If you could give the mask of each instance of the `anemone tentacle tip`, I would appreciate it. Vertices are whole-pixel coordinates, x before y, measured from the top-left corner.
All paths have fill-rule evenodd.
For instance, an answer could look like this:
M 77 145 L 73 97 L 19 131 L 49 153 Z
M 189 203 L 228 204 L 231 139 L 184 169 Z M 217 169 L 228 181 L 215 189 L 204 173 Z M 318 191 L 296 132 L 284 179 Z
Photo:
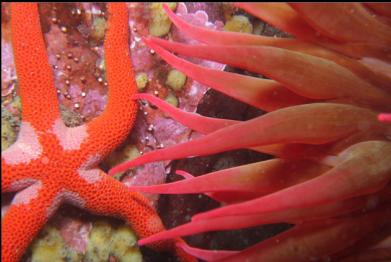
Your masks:
M 381 122 L 390 122 L 391 124 L 391 113 L 382 113 L 378 115 L 378 120 Z

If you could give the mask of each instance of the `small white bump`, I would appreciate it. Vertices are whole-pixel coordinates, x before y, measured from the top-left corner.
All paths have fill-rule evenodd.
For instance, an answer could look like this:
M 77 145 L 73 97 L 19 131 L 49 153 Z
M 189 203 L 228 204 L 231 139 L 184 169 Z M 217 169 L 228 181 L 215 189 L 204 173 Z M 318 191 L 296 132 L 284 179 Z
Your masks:
M 46 165 L 47 164 L 49 163 L 49 158 L 45 156 L 45 158 L 44 156 L 41 160 L 42 163 Z

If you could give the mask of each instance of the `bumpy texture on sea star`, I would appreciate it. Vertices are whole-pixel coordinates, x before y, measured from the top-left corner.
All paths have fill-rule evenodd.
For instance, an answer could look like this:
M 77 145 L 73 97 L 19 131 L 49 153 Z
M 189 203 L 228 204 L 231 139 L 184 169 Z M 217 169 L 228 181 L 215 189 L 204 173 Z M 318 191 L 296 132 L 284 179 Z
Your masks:
M 66 127 L 60 117 L 52 72 L 48 60 L 40 25 L 37 4 L 12 4 L 11 11 L 12 38 L 22 103 L 22 122 L 18 140 L 9 148 L 2 152 L 2 175 L 1 186 L 2 192 L 13 192 L 18 191 L 2 221 L 2 259 L 7 262 L 19 260 L 30 243 L 48 219 L 62 203 L 66 202 L 95 213 L 119 217 L 127 221 L 140 237 L 145 237 L 163 230 L 164 226 L 149 201 L 140 194 L 129 190 L 125 185 L 107 175 L 97 166 L 100 161 L 125 139 L 132 127 L 136 116 L 137 106 L 130 98 L 137 90 L 134 79 L 128 44 L 128 12 L 125 4 L 109 4 L 108 9 L 110 14 L 108 31 L 105 42 L 105 50 L 106 74 L 109 85 L 108 100 L 105 111 L 97 118 L 87 124 L 73 128 Z M 151 247 L 159 250 L 172 248 L 172 242 L 162 242 Z

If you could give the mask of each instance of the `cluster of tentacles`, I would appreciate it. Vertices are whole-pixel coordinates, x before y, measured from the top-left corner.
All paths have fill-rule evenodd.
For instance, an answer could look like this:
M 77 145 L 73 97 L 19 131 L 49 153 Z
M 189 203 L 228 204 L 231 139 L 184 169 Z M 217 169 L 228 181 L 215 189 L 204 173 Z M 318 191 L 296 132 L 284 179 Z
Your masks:
M 198 45 L 187 45 L 154 38 L 144 39 L 148 46 L 174 67 L 203 84 L 267 112 L 263 115 L 244 122 L 224 119 L 215 119 L 181 111 L 150 95 L 138 94 L 135 98 L 149 101 L 178 121 L 205 135 L 185 143 L 147 153 L 136 159 L 113 168 L 111 174 L 153 161 L 170 160 L 212 154 L 234 149 L 247 148 L 272 155 L 273 159 L 193 177 L 182 171 L 177 171 L 186 178 L 177 182 L 133 189 L 145 192 L 171 194 L 204 193 L 222 203 L 222 207 L 196 215 L 188 223 L 141 240 L 139 244 L 209 231 L 238 229 L 258 225 L 284 222 L 294 224 L 291 229 L 241 251 L 207 251 L 181 244 L 186 251 L 204 260 L 255 261 L 314 261 L 322 259 L 350 259 L 367 258 L 371 261 L 389 256 L 391 228 L 391 132 L 390 117 L 391 105 L 391 6 L 387 4 L 289 4 L 241 3 L 236 6 L 290 34 L 296 38 L 279 38 L 211 30 L 191 25 L 166 8 L 172 22 L 186 34 L 202 43 Z M 177 57 L 172 53 L 216 61 L 266 76 L 268 79 L 254 77 L 204 68 Z

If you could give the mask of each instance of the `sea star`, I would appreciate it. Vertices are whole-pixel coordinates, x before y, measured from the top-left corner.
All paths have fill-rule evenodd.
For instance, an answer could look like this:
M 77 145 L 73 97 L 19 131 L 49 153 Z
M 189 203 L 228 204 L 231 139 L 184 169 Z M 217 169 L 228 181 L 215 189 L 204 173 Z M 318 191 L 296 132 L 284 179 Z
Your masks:
M 141 238 L 165 230 L 162 222 L 154 209 L 146 198 L 139 193 L 130 190 L 120 182 L 108 176 L 98 167 L 98 163 L 125 139 L 132 127 L 136 116 L 137 106 L 130 98 L 137 90 L 132 69 L 128 43 L 128 11 L 125 4 L 109 4 L 109 28 L 104 45 L 105 51 L 106 74 L 109 85 L 108 100 L 105 111 L 97 118 L 86 124 L 72 128 L 66 127 L 62 121 L 59 113 L 52 71 L 47 59 L 46 49 L 40 26 L 37 4 L 29 3 L 11 5 L 11 23 L 13 47 L 23 109 L 21 127 L 18 139 L 11 147 L 2 152 L 2 173 L 1 186 L 2 192 L 18 192 L 2 220 L 2 259 L 7 262 L 19 260 L 30 243 L 45 223 L 61 204 L 66 202 L 94 213 L 118 217 L 127 221 Z M 158 250 L 166 250 L 172 248 L 174 242 L 170 241 L 150 246 Z M 189 261 L 191 257 L 181 257 Z

